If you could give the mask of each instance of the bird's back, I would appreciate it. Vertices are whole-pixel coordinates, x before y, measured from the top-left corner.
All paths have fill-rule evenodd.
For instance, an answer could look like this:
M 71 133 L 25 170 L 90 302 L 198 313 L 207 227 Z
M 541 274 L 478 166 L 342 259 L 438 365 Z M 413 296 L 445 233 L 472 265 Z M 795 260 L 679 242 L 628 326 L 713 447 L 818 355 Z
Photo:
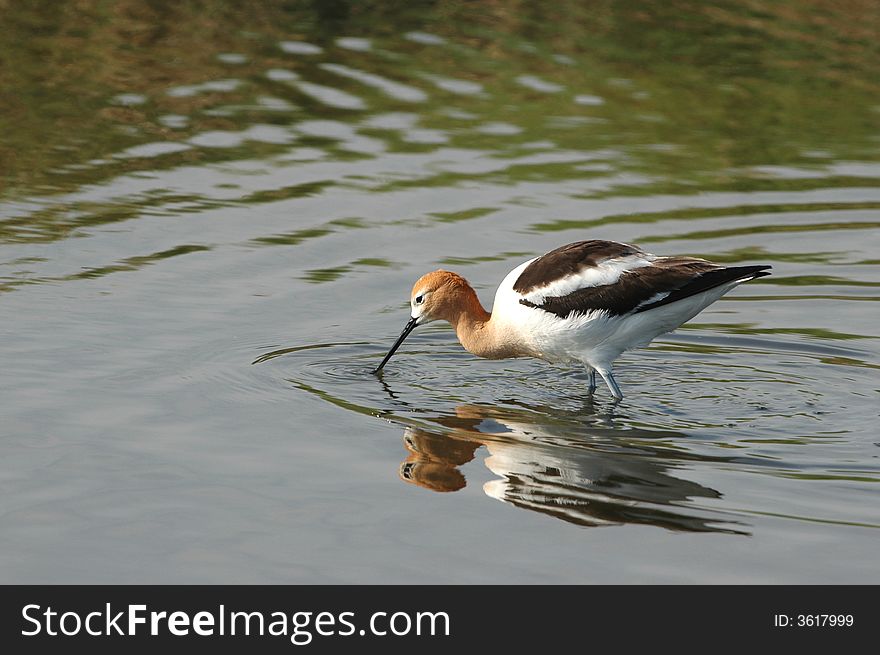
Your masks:
M 742 282 L 766 275 L 769 266 L 726 267 L 693 257 L 657 257 L 631 245 L 608 241 L 592 240 L 568 244 L 522 264 L 509 273 L 496 293 L 493 318 L 518 334 L 538 356 L 551 361 L 574 360 L 609 363 L 625 350 L 646 345 L 658 335 L 673 330 Z

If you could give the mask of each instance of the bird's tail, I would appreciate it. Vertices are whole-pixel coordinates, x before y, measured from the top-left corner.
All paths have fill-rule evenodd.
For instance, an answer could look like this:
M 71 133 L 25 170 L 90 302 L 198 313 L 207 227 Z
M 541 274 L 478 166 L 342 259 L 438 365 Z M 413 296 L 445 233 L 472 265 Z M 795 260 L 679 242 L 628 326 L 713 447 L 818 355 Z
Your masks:
M 694 278 L 681 287 L 673 291 L 663 298 L 653 303 L 641 306 L 637 309 L 636 313 L 643 312 L 657 307 L 675 302 L 729 283 L 739 283 L 770 275 L 768 270 L 772 267 L 768 265 L 756 265 L 754 266 L 746 266 L 726 267 L 709 270 Z

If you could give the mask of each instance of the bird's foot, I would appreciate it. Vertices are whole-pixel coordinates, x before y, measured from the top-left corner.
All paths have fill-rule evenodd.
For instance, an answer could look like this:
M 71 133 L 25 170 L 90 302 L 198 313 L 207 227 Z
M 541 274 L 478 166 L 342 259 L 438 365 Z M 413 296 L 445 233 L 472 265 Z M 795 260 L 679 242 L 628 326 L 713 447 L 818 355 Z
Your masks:
M 596 371 L 592 369 L 589 372 L 589 381 L 587 389 L 588 393 L 591 397 L 597 388 L 596 379 Z
M 600 370 L 598 372 L 602 377 L 611 392 L 612 395 L 617 402 L 621 401 L 623 397 L 622 391 L 614 378 L 613 374 L 610 370 L 606 371 Z

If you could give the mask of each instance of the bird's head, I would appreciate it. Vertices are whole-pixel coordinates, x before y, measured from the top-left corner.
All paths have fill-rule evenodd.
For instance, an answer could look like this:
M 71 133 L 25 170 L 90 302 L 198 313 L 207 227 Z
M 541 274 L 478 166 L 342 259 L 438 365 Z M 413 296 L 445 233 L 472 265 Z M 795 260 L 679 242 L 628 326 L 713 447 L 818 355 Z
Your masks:
M 411 316 L 397 340 L 374 372 L 378 374 L 414 328 L 436 320 L 446 320 L 454 323 L 456 317 L 468 303 L 476 300 L 476 295 L 472 288 L 463 277 L 450 271 L 438 270 L 426 274 L 419 278 L 412 288 L 410 303 L 411 309 Z
M 424 275 L 414 284 L 411 294 L 411 317 L 417 320 L 417 326 L 437 320 L 446 320 L 451 322 L 473 291 L 467 281 L 461 276 L 453 272 L 442 270 L 436 270 Z

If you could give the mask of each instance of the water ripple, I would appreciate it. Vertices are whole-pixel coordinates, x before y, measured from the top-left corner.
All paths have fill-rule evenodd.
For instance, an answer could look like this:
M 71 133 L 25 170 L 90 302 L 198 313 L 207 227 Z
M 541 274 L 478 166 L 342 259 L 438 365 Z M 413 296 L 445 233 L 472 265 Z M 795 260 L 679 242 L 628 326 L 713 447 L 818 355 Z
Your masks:
M 704 542 L 636 528 L 603 533 L 602 549 L 575 526 L 652 526 L 675 532 L 710 533 L 732 579 L 831 580 L 841 571 L 857 581 L 874 571 L 876 514 L 878 329 L 880 162 L 877 147 L 878 37 L 859 2 L 816 13 L 815 7 L 686 6 L 676 0 L 639 8 L 567 2 L 539 20 L 499 3 L 428 3 L 345 13 L 312 3 L 219 8 L 207 15 L 194 6 L 106 17 L 16 3 L 4 25 L 4 117 L 0 130 L 0 292 L 8 338 L 3 341 L 4 446 L 9 501 L 41 510 L 10 516 L 4 552 L 10 570 L 44 570 L 46 562 L 113 559 L 106 542 L 144 563 L 156 538 L 180 538 L 157 549 L 204 568 L 204 580 L 259 566 L 274 573 L 298 561 L 311 570 L 337 571 L 356 539 L 362 570 L 427 570 L 412 552 L 455 553 L 454 535 L 468 532 L 491 558 L 459 561 L 464 579 L 503 574 L 544 536 L 545 562 L 531 561 L 535 571 L 571 581 L 572 572 L 606 570 L 663 581 L 730 580 L 699 566 Z M 735 290 L 681 330 L 620 359 L 618 372 L 627 400 L 615 405 L 602 389 L 588 397 L 584 372 L 527 361 L 480 362 L 463 351 L 447 327 L 419 329 L 380 378 L 370 373 L 400 329 L 413 279 L 438 266 L 462 267 L 485 301 L 512 266 L 563 243 L 587 238 L 613 239 L 724 262 L 773 264 L 773 276 Z M 165 483 L 139 489 L 124 518 L 105 499 L 151 476 L 177 481 L 172 495 Z M 35 544 L 79 544 L 82 557 L 34 559 Z M 452 503 L 435 503 L 410 485 L 439 492 L 469 489 Z M 201 476 L 228 481 L 220 494 L 186 487 Z M 194 533 L 218 558 L 193 557 Z M 831 550 L 848 556 L 833 566 L 814 566 Z M 73 58 L 34 56 L 35 44 L 47 52 L 80 52 Z M 741 533 L 759 536 L 743 559 Z M 340 539 L 335 522 L 360 526 Z M 150 525 L 149 540 L 128 522 Z M 187 521 L 173 522 L 188 501 Z

